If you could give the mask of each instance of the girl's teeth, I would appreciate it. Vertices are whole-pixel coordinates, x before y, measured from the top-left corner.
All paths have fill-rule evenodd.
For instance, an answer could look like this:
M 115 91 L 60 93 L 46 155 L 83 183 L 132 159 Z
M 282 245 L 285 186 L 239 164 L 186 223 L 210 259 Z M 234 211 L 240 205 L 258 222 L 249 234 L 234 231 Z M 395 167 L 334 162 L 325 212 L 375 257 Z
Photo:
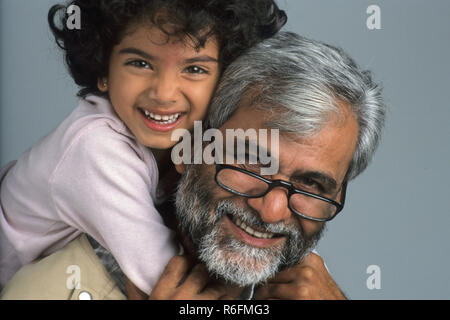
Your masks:
M 143 110 L 146 117 L 150 120 L 154 120 L 159 121 L 163 124 L 170 124 L 175 122 L 179 118 L 181 114 L 179 113 L 178 113 L 171 115 L 165 115 L 163 116 L 146 111 L 148 110 Z
M 246 225 L 242 220 L 236 217 L 233 217 L 232 220 L 237 226 L 249 234 L 255 237 L 260 238 L 268 239 L 273 237 L 275 235 L 272 233 L 259 232 Z

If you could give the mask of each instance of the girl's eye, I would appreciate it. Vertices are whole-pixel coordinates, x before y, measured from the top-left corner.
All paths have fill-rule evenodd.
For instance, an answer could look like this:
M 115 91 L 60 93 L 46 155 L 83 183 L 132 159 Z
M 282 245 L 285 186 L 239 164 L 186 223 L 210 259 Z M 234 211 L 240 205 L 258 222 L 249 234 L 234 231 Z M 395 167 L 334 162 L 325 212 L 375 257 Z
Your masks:
M 196 66 L 190 66 L 185 69 L 185 72 L 195 74 L 206 74 L 209 72 L 204 69 L 200 67 Z
M 152 69 L 152 66 L 150 64 L 143 60 L 135 60 L 128 62 L 127 65 L 130 65 L 134 67 L 146 69 Z

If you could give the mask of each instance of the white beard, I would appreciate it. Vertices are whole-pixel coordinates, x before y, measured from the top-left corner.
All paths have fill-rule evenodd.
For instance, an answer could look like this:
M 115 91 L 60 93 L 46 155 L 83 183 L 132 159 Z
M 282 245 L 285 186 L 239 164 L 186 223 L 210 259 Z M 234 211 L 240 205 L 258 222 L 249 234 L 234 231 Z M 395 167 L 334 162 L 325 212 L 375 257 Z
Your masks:
M 199 249 L 199 259 L 204 262 L 208 269 L 225 280 L 243 287 L 248 285 L 255 284 L 266 281 L 269 278 L 273 277 L 278 270 L 282 260 L 282 256 L 279 250 L 275 250 L 252 247 L 243 243 L 238 240 L 231 237 L 221 236 L 217 227 L 202 239 Z
M 211 274 L 240 286 L 246 286 L 263 282 L 274 276 L 279 270 L 295 265 L 314 247 L 321 235 L 321 230 L 309 239 L 305 239 L 302 232 L 298 226 L 288 225 L 284 223 L 272 224 L 264 223 L 255 212 L 237 205 L 230 199 L 224 199 L 213 202 L 212 190 L 218 187 L 213 180 L 206 180 L 201 173 L 201 166 L 189 165 L 180 182 L 176 198 L 176 215 L 183 233 L 190 236 L 199 259 L 204 263 Z M 224 232 L 223 218 L 227 213 L 238 217 L 248 225 L 258 226 L 260 230 L 265 230 L 276 234 L 283 233 L 288 235 L 284 243 L 272 248 L 261 248 L 253 247 L 244 243 Z

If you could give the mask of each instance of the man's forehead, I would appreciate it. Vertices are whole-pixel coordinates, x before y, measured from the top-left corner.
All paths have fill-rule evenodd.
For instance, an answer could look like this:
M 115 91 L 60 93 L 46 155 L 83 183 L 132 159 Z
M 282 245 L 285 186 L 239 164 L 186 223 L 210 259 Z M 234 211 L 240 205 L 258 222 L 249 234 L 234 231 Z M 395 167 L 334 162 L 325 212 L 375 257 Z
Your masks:
M 335 178 L 339 180 L 343 179 L 353 156 L 357 141 L 358 135 L 358 124 L 354 115 L 348 105 L 341 103 L 339 106 L 339 112 L 329 115 L 328 120 L 319 131 L 309 136 L 305 136 L 279 131 L 278 147 L 279 151 L 278 159 L 281 173 L 286 174 L 290 174 L 294 172 L 317 171 L 327 172 Z M 261 148 L 260 134 L 262 129 L 267 131 L 267 143 L 261 147 L 266 149 L 269 154 L 273 147 L 270 137 L 272 129 L 268 125 L 271 121 L 274 114 L 278 108 L 274 108 L 270 113 L 261 108 L 243 105 L 236 110 L 233 116 L 220 128 L 224 133 L 228 130 L 232 130 L 241 129 L 245 131 L 249 129 L 254 129 L 256 136 L 256 141 L 250 141 L 249 137 L 245 137 L 247 148 L 255 143 Z M 238 137 L 234 140 L 239 141 Z

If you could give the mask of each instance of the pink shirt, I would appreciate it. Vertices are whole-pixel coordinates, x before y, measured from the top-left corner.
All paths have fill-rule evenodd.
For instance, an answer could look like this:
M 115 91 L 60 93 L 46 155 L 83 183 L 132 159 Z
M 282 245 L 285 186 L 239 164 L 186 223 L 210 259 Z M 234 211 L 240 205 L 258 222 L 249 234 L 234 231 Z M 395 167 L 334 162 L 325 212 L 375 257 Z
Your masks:
M 26 152 L 8 172 L 2 182 L 0 192 L 1 209 L 0 216 L 0 239 L 8 239 L 0 242 L 0 280 L 2 285 L 16 272 L 19 267 L 56 251 L 83 233 L 88 233 L 113 254 L 121 268 L 130 280 L 144 292 L 150 293 L 171 257 L 177 254 L 179 250 L 172 231 L 166 227 L 154 205 L 158 176 L 158 168 L 150 149 L 140 144 L 118 117 L 107 100 L 93 95 L 81 100 L 79 106 L 60 124 L 58 128 Z

